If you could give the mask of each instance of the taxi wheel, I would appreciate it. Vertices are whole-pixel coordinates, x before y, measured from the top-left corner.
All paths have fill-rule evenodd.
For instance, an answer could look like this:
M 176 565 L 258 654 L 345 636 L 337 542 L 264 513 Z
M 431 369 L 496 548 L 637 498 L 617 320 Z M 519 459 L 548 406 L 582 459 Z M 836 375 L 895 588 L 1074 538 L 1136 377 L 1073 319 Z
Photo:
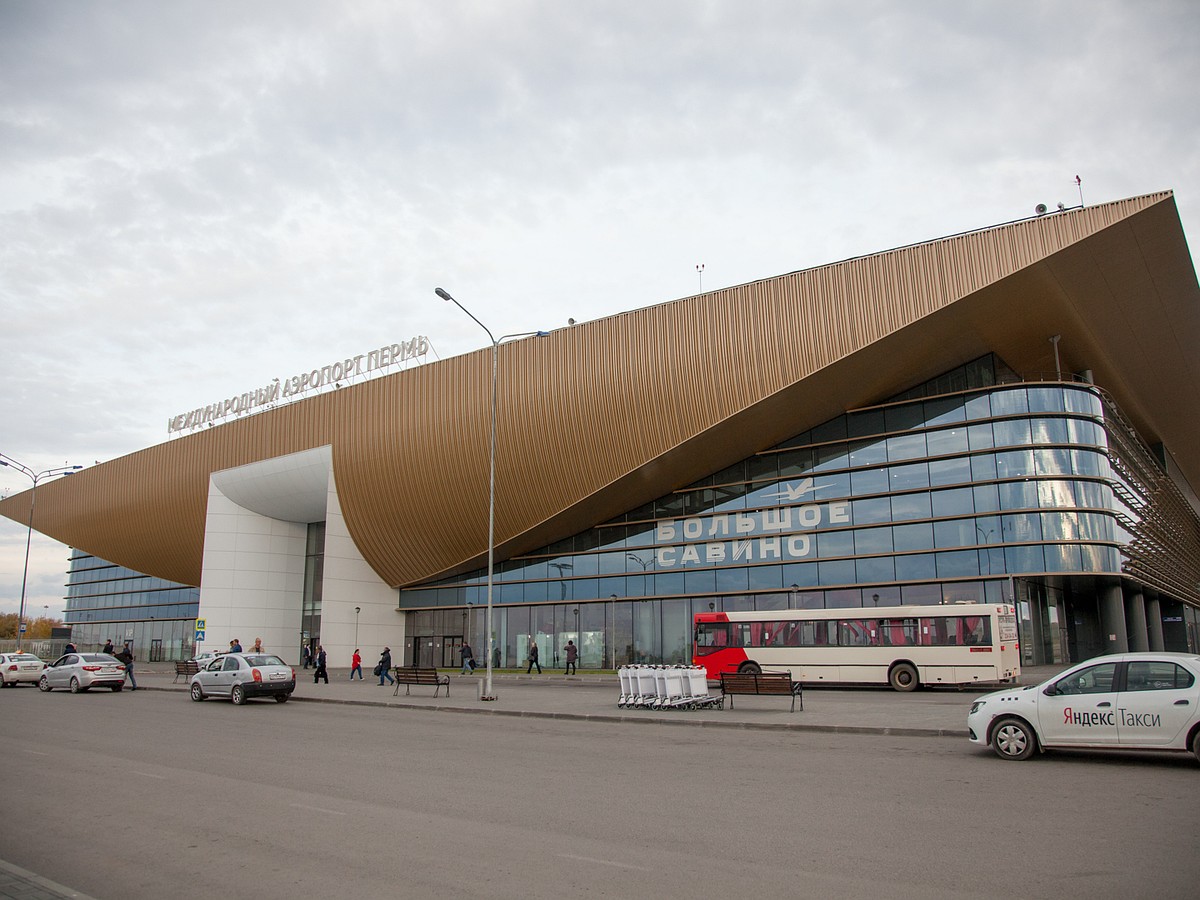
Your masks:
M 76 694 L 84 691 L 84 690 L 77 677 L 72 677 L 71 679 L 69 688 L 71 693 Z
M 899 663 L 892 668 L 889 673 L 889 684 L 895 690 L 901 692 L 912 692 L 919 686 L 919 676 L 915 667 L 907 663 Z
M 38 682 L 38 687 L 40 691 L 47 692 L 51 691 L 51 687 L 46 676 L 42 675 Z
M 205 700 L 206 698 L 199 683 L 192 683 L 190 690 L 190 695 L 192 700 L 198 702 Z
M 290 694 L 276 694 L 274 699 L 275 699 L 277 703 L 283 703 L 287 702 L 290 697 Z
M 1200 728 L 1196 732 L 1193 736 L 1191 745 L 1193 754 L 1195 755 L 1198 761 L 1200 761 Z
M 240 685 L 234 685 L 231 692 L 231 700 L 234 705 L 243 705 L 247 700 L 244 688 Z
M 1003 759 L 1010 760 L 1023 760 L 1028 758 L 1035 752 L 1037 745 L 1036 735 L 1028 724 L 1019 719 L 1009 718 L 1000 721 L 995 727 L 992 734 L 991 745 L 995 753 Z

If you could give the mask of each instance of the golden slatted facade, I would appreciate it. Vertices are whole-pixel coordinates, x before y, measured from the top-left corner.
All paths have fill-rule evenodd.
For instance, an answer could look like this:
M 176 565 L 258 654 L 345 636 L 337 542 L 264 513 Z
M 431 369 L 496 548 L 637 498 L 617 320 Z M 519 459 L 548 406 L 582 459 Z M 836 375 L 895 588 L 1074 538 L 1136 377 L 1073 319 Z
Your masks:
M 1053 335 L 1060 335 L 1061 372 L 1093 371 L 1149 443 L 1164 442 L 1190 484 L 1200 484 L 1200 293 L 1172 193 L 1163 192 L 945 238 L 652 306 L 500 347 L 496 528 L 499 559 L 552 542 L 610 518 L 850 409 L 871 404 L 993 350 L 1024 377 L 1054 377 Z M 387 584 L 400 587 L 481 565 L 486 554 L 491 348 L 487 348 L 229 422 L 45 484 L 38 489 L 36 529 L 99 557 L 176 582 L 199 585 L 209 473 L 329 444 L 342 512 L 359 551 Z M 30 499 L 27 491 L 0 503 L 0 513 L 24 524 Z

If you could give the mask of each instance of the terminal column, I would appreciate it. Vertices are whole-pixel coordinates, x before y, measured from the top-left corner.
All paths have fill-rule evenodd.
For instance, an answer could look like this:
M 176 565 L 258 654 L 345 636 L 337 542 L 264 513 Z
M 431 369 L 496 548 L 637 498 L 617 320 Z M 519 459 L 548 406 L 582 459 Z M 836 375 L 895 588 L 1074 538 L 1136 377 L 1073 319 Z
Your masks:
M 1149 644 L 1148 649 L 1155 652 L 1162 652 L 1165 648 L 1165 644 L 1162 623 L 1162 616 L 1160 602 L 1158 596 L 1153 596 L 1146 602 L 1146 616 L 1148 620 L 1149 634 Z
M 1120 583 L 1102 589 L 1100 600 L 1100 613 L 1103 642 L 1106 653 L 1128 652 L 1129 646 L 1126 626 L 1123 593 Z
M 1128 631 L 1129 650 L 1137 652 L 1144 652 L 1150 650 L 1150 646 L 1147 627 L 1146 605 L 1141 591 L 1136 591 L 1125 597 L 1125 615 Z

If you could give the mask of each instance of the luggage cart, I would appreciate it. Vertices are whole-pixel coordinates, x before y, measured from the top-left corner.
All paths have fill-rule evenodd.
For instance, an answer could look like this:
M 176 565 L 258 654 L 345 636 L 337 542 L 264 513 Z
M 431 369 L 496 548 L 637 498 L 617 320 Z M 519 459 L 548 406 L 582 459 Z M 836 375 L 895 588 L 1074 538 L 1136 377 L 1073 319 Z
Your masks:
M 685 709 L 692 708 L 691 685 L 689 674 L 690 666 L 683 666 L 677 665 L 669 668 L 662 677 L 663 687 L 662 691 L 663 695 L 658 708 L 669 709 Z
M 657 666 L 647 665 L 636 666 L 637 691 L 632 705 L 643 708 L 652 708 L 657 699 L 656 676 Z
M 636 682 L 635 667 L 627 665 L 623 665 L 618 668 L 618 674 L 620 686 L 620 692 L 617 705 L 619 709 L 631 705 L 636 691 Z
M 706 670 L 698 665 L 687 668 L 687 677 L 689 684 L 690 709 L 715 707 L 723 709 L 723 697 L 709 694 Z

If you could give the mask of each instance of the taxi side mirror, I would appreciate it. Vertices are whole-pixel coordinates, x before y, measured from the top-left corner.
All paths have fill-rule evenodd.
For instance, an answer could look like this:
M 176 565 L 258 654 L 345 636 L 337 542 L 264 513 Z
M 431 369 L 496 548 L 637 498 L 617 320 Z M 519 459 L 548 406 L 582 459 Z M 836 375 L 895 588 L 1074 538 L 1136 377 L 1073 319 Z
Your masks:
M 1055 696 L 1059 694 L 1057 684 L 1050 684 L 1044 689 L 1043 693 L 1047 696 Z

